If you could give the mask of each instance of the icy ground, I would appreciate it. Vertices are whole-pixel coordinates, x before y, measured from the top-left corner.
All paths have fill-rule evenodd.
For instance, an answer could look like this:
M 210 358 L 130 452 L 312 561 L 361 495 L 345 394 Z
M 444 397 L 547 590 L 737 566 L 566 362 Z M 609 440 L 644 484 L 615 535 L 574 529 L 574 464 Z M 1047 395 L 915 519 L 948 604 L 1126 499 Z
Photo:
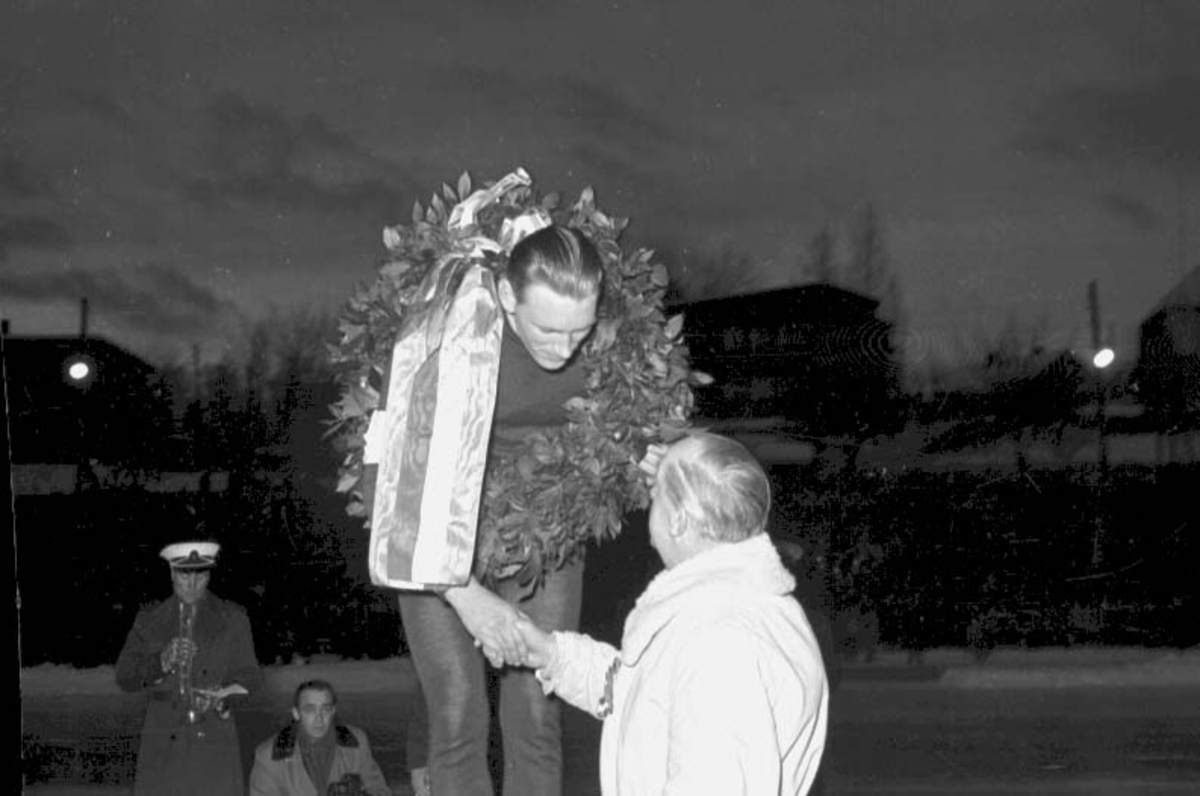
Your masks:
M 871 661 L 848 662 L 845 667 L 846 680 L 852 682 L 857 675 L 876 679 L 917 664 L 926 667 L 948 687 L 982 688 L 1168 685 L 1200 685 L 1200 646 L 1184 650 L 1131 648 L 1084 648 L 998 649 L 979 662 L 971 651 L 952 649 L 932 650 L 922 653 L 918 659 L 904 651 L 878 653 Z M 289 693 L 304 679 L 321 678 L 332 681 L 342 693 L 385 692 L 412 688 L 413 669 L 407 657 L 368 661 L 342 660 L 332 656 L 317 656 L 309 660 L 298 660 L 290 664 L 263 667 L 269 691 Z M 21 692 L 24 697 L 86 695 L 119 695 L 112 666 L 83 669 L 62 665 L 46 664 L 21 670 Z

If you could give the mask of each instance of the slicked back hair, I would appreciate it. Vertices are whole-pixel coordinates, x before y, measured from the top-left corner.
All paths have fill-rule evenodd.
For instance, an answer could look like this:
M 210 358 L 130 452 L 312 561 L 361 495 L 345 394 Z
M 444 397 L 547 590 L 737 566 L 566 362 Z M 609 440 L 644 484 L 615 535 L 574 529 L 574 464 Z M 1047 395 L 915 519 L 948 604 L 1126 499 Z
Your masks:
M 765 531 L 771 505 L 771 497 L 769 481 L 761 465 L 743 445 L 731 439 L 711 433 L 695 433 L 673 444 L 660 469 L 662 492 L 671 504 L 699 527 L 701 535 L 715 542 L 730 543 L 742 541 Z
M 336 705 L 338 700 L 337 694 L 331 683 L 322 679 L 313 679 L 302 682 L 298 685 L 294 692 L 293 699 L 293 707 L 299 709 L 300 705 L 299 701 L 302 693 L 309 690 L 325 692 L 329 695 L 331 704 Z
M 599 295 L 602 288 L 604 272 L 601 259 L 594 245 L 584 234 L 577 230 L 556 225 L 551 225 L 527 236 L 513 248 L 505 269 L 505 276 L 512 287 L 518 301 L 522 300 L 525 287 L 532 283 L 544 284 L 557 294 L 579 300 Z

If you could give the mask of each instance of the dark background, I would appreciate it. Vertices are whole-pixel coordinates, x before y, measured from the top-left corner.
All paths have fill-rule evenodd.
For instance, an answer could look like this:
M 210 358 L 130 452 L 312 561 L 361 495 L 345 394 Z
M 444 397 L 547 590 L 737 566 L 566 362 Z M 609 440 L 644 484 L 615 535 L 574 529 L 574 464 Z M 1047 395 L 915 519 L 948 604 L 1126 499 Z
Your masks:
M 712 385 L 696 387 L 697 423 L 735 434 L 746 420 L 803 449 L 790 463 L 769 466 L 776 499 L 771 531 L 798 577 L 800 598 L 830 629 L 827 647 L 847 655 L 869 655 L 882 644 L 918 651 L 938 645 L 971 646 L 982 655 L 997 645 L 1131 644 L 1185 646 L 1200 642 L 1194 617 L 1200 591 L 1187 566 L 1199 558 L 1193 493 L 1200 476 L 1195 447 L 1200 428 L 1200 362 L 1191 339 L 1164 336 L 1195 312 L 1172 305 L 1150 316 L 1143 330 L 1142 357 L 1113 374 L 1089 367 L 1074 351 L 1047 351 L 1033 340 L 1001 339 L 982 361 L 957 373 L 957 385 L 935 381 L 914 392 L 893 348 L 895 331 L 875 300 L 835 285 L 814 285 L 679 305 L 694 367 L 717 377 Z M 259 658 L 266 664 L 321 653 L 353 658 L 393 656 L 406 650 L 393 593 L 369 585 L 366 561 L 367 531 L 335 490 L 338 456 L 327 436 L 330 403 L 338 398 L 337 378 L 324 355 L 330 319 L 298 315 L 283 325 L 264 324 L 247 332 L 248 352 L 219 362 L 154 367 L 83 329 L 78 337 L 4 339 L 6 402 L 13 464 L 22 471 L 14 501 L 20 664 L 63 663 L 90 667 L 114 662 L 138 608 L 170 594 L 168 571 L 157 552 L 169 542 L 207 537 L 223 544 L 211 589 L 250 611 Z M 661 564 L 646 542 L 645 515 L 634 513 L 620 537 L 589 552 L 584 627 L 615 639 L 633 601 Z M 1094 453 L 1136 436 L 1159 442 L 1158 461 L 1132 464 Z M 45 465 L 71 467 L 72 478 L 52 489 L 29 488 L 29 472 Z M 83 357 L 93 366 L 88 379 L 71 380 L 67 366 Z M 1063 453 L 1083 441 L 1092 446 L 1092 456 Z M 163 492 L 173 472 L 188 476 Z
M 1113 468 L 1103 489 L 1086 470 L 1035 470 L 1019 476 L 986 471 L 869 473 L 829 478 L 813 466 L 772 467 L 776 501 L 772 535 L 801 544 L 805 554 L 793 564 L 804 604 L 829 618 L 844 654 L 867 654 L 881 644 L 916 650 L 936 646 L 972 646 L 983 652 L 997 645 L 1131 644 L 1185 646 L 1200 643 L 1200 629 L 1194 621 L 1200 598 L 1193 565 L 1200 554 L 1188 509 L 1200 472 L 1193 466 Z M 17 499 L 23 666 L 51 662 L 90 666 L 113 663 L 139 606 L 170 594 L 169 574 L 157 551 L 192 522 L 193 501 L 171 496 L 150 496 L 132 489 Z M 405 650 L 393 594 L 366 583 L 366 534 L 346 517 L 338 547 L 281 528 L 282 505 L 247 506 L 245 495 L 231 490 L 206 505 L 206 524 L 225 547 L 211 589 L 249 609 L 259 658 L 265 663 L 322 653 L 379 658 Z M 622 536 L 589 552 L 584 625 L 614 639 L 636 596 L 661 566 L 646 537 L 644 513 L 630 516 Z M 340 501 L 330 494 L 323 509 L 336 516 Z M 1093 563 L 1098 531 L 1105 555 Z

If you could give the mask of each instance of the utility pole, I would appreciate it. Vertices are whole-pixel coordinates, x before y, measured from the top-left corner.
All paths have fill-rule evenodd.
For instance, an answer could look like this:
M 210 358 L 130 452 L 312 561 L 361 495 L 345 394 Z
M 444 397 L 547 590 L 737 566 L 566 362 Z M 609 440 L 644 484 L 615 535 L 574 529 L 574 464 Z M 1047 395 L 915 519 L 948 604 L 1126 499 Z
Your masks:
M 1108 450 L 1106 428 L 1107 391 L 1106 366 L 1097 359 L 1093 360 L 1096 376 L 1097 420 L 1098 427 L 1099 463 L 1102 476 L 1107 480 L 1108 464 Z M 1101 325 L 1097 283 L 1094 279 L 1088 285 L 1088 299 L 1093 351 L 1097 357 L 1105 348 L 1101 334 Z
M 1108 442 L 1106 430 L 1107 408 L 1107 379 L 1106 368 L 1110 361 L 1102 358 L 1105 349 L 1101 336 L 1101 324 L 1097 280 L 1089 282 L 1087 296 L 1092 340 L 1094 389 L 1097 404 L 1098 458 L 1099 467 L 1095 495 L 1095 526 L 1093 540 L 1092 563 L 1097 566 L 1102 562 L 1105 527 L 1103 507 L 1109 484 Z

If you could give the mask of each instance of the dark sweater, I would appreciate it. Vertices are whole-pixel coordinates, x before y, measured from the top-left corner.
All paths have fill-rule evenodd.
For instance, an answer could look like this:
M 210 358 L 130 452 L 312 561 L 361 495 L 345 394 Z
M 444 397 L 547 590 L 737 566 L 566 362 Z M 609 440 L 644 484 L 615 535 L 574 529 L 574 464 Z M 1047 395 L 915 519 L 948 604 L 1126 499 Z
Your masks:
M 578 352 L 562 370 L 548 371 L 540 367 L 530 355 L 519 338 L 506 320 L 501 350 L 493 428 L 508 439 L 511 433 L 525 428 L 563 425 L 567 421 L 563 404 L 572 397 L 580 396 L 584 393 L 585 373 L 582 355 Z
M 318 793 L 324 794 L 332 766 L 335 749 L 335 731 L 328 732 L 320 739 L 312 739 L 304 731 L 298 733 L 303 764 Z

